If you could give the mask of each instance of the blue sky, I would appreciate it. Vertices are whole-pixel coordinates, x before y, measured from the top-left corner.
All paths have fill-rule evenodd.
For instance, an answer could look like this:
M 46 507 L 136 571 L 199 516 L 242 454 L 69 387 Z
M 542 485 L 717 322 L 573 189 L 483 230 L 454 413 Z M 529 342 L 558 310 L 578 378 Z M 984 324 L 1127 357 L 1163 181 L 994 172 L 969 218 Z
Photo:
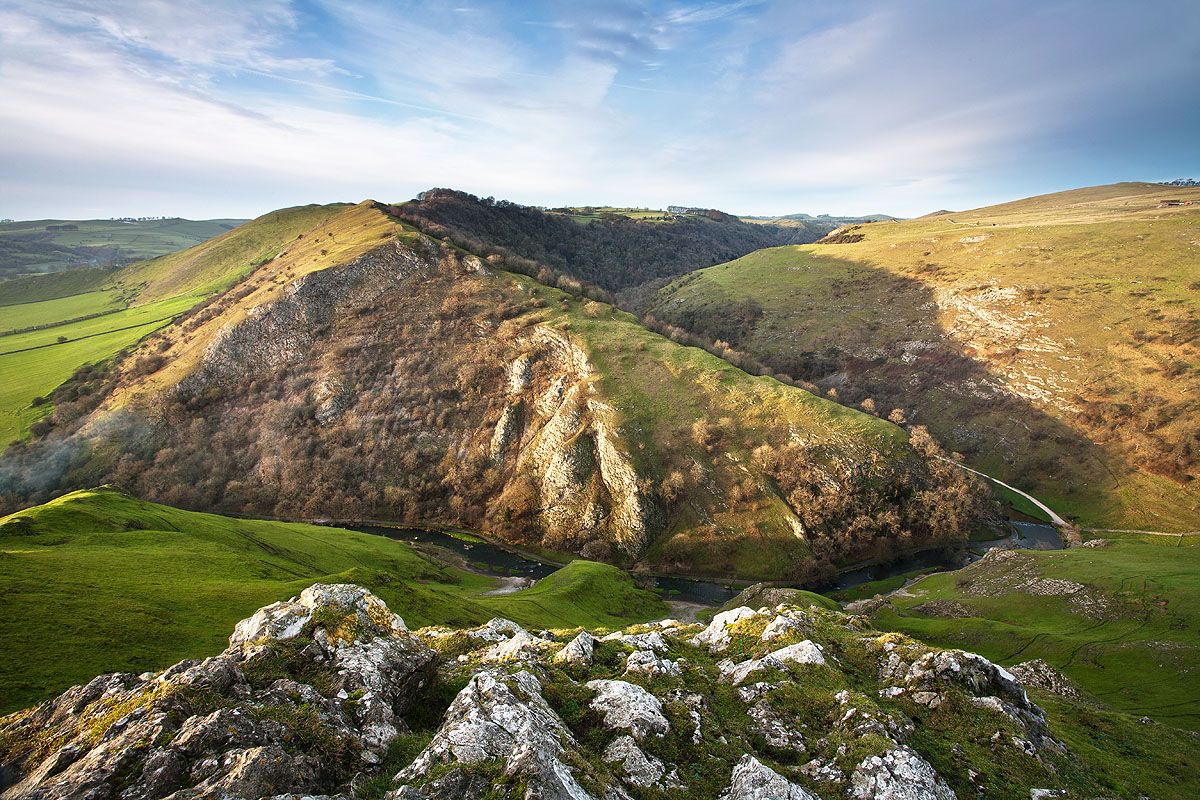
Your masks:
M 252 216 L 286 205 L 368 198 L 397 202 L 435 185 L 532 204 L 702 205 L 745 214 L 823 213 L 917 215 L 940 208 L 962 209 L 1068 188 L 1121 181 L 1200 177 L 1200 2 L 1074 0 L 1026 2 L 819 2 L 641 3 L 252 0 L 0 0 L 0 217 L 24 218 L 170 214 L 192 217 Z

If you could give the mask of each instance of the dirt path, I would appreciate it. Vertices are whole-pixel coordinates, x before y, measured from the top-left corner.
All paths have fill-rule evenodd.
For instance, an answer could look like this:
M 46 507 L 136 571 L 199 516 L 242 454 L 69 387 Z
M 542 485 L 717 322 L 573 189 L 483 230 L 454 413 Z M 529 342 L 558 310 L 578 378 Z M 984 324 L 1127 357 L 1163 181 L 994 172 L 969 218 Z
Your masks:
M 500 577 L 496 578 L 500 585 L 496 588 L 473 595 L 476 597 L 497 596 L 510 594 L 533 586 L 535 582 L 531 578 L 520 576 L 513 576 L 511 577 Z
M 935 456 L 935 458 L 954 465 L 966 471 L 987 479 L 1023 497 L 1028 500 L 1048 515 L 1055 526 L 1060 527 L 1068 527 L 1068 523 L 1048 506 L 1029 494 L 991 476 L 964 465 L 952 459 L 941 456 Z
M 697 603 L 682 601 L 673 601 L 667 600 L 667 604 L 672 608 L 673 618 L 685 623 L 694 623 L 699 621 L 696 616 L 697 613 L 710 607 Z

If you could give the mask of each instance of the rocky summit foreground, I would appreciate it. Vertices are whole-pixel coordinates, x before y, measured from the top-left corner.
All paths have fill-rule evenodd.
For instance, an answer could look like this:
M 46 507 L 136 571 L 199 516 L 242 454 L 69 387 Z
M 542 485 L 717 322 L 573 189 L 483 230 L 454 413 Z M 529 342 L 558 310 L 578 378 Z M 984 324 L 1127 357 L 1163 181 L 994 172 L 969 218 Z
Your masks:
M 744 606 L 718 614 L 708 626 L 664 620 L 597 637 L 586 631 L 529 632 L 501 618 L 473 630 L 430 628 L 414 633 L 374 595 L 355 585 L 314 585 L 292 600 L 267 606 L 237 625 L 224 653 L 201 661 L 184 661 L 158 673 L 103 675 L 38 706 L 0 720 L 2 798 L 251 798 L 320 795 L 398 800 L 513 798 L 552 800 L 709 797 L 723 800 L 841 798 L 1029 797 L 1032 789 L 1052 788 L 1073 769 L 1070 756 L 1013 674 L 970 652 L 934 649 L 897 634 L 880 635 L 858 616 L 786 604 L 755 610 Z

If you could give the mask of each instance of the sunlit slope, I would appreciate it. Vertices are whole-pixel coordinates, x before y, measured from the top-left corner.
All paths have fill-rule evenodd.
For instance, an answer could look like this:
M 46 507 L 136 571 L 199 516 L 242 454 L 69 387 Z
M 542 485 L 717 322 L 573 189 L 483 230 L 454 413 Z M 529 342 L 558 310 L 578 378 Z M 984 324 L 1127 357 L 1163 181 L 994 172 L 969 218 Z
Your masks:
M 1200 339 L 1200 190 L 1151 184 L 1121 184 L 1044 196 L 984 209 L 844 229 L 825 243 L 767 250 L 681 278 L 662 292 L 652 314 L 700 332 L 744 334 L 732 344 L 855 405 L 869 397 L 882 415 L 901 407 L 907 418 L 929 426 L 948 447 L 963 452 L 973 464 L 1036 493 L 1060 511 L 1095 526 L 1187 530 L 1200 527 L 1200 444 L 1195 427 Z M 740 330 L 729 328 L 727 310 L 751 299 L 762 311 Z
M 113 276 L 112 283 L 119 288 L 136 291 L 138 303 L 181 294 L 206 294 L 224 289 L 275 256 L 293 239 L 350 207 L 346 204 L 300 206 L 273 211 L 219 236 L 191 248 L 123 268 Z
M 0 375 L 0 447 L 28 433 L 29 426 L 53 410 L 50 404 L 31 405 L 36 397 L 45 397 L 83 364 L 103 361 L 162 327 L 213 294 L 230 286 L 290 246 L 309 261 L 302 270 L 294 259 L 287 264 L 297 275 L 317 264 L 365 249 L 365 245 L 334 241 L 339 231 L 349 240 L 370 224 L 382 224 L 383 217 L 368 207 L 337 204 L 326 206 L 304 206 L 273 212 L 189 249 L 111 272 L 93 271 L 87 280 L 72 278 L 74 272 L 32 277 L 5 284 L 5 300 L 28 300 L 0 307 Z M 307 247 L 302 237 L 312 232 Z M 337 216 L 340 222 L 325 225 Z
M 409 228 L 387 216 L 370 200 L 356 205 L 333 207 L 336 212 L 320 218 L 312 227 L 294 235 L 290 229 L 276 239 L 266 239 L 261 253 L 271 252 L 255 273 L 232 293 L 222 298 L 179 328 L 164 332 L 156 348 L 165 360 L 165 366 L 137 388 L 139 393 L 163 388 L 176 382 L 194 370 L 208 345 L 224 327 L 235 325 L 246 317 L 255 307 L 273 302 L 281 296 L 289 283 L 305 275 L 352 261 L 394 237 L 408 239 L 415 235 Z M 227 270 L 234 261 L 223 248 L 204 254 L 196 254 L 192 265 L 177 265 L 166 269 L 160 264 L 151 282 L 172 280 L 177 275 L 188 275 L 195 281 L 198 275 L 229 274 Z M 247 252 L 240 241 L 234 251 L 241 259 Z M 123 401 L 125 394 L 119 391 L 115 397 L 118 403 Z M 156 262 L 146 262 L 143 267 L 149 271 Z
M 406 543 L 359 532 L 309 525 L 238 519 L 186 511 L 138 500 L 109 487 L 76 492 L 0 520 L 0 588 L 7 598 L 0 633 L 0 714 L 41 700 L 101 672 L 155 670 L 182 658 L 201 657 L 222 648 L 233 624 L 263 605 L 293 596 L 314 583 L 355 583 L 369 587 L 414 629 L 430 624 L 477 625 L 499 615 L 532 627 L 612 626 L 664 616 L 669 609 L 651 593 L 636 588 L 628 577 L 610 566 L 578 561 L 544 579 L 535 589 L 504 596 L 473 597 L 495 585 L 492 579 L 450 568 L 419 555 Z

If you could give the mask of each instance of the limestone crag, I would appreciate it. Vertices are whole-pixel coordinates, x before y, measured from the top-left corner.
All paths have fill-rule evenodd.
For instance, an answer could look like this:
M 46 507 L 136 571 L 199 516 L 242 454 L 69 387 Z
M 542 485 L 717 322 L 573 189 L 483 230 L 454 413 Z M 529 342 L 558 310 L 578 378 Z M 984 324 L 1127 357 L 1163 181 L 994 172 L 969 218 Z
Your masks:
M 726 611 L 710 627 L 664 620 L 597 637 L 578 629 L 530 633 L 514 621 L 497 618 L 466 632 L 436 626 L 412 633 L 378 598 L 358 586 L 316 585 L 291 600 L 270 605 L 238 624 L 224 653 L 201 662 L 187 660 L 158 674 L 104 676 L 0 723 L 3 798 L 90 798 L 94 800 L 321 797 L 339 800 L 382 795 L 389 800 L 622 800 L 685 796 L 741 800 L 922 800 L 1019 795 L 1051 785 L 1069 756 L 1050 737 L 1044 715 L 1010 673 L 975 654 L 931 648 L 895 634 L 874 634 L 860 618 L 829 610 L 788 605 Z M 987 744 L 982 757 L 968 757 L 952 738 L 962 728 Z M 753 680 L 730 686 L 730 667 L 754 663 Z M 711 647 L 730 657 L 716 665 Z
M 347 585 L 316 585 L 289 601 L 268 606 L 237 625 L 225 652 L 203 661 L 183 661 L 159 673 L 103 675 L 7 721 L 0 734 L 22 744 L 7 753 L 3 798 L 195 798 L 219 796 L 257 798 L 287 790 L 310 793 L 334 788 L 342 779 L 373 768 L 396 736 L 409 730 L 402 719 L 433 675 L 437 655 L 407 631 L 402 620 L 365 589 Z
M 493 460 L 500 461 L 518 440 L 521 446 L 515 456 L 515 469 L 533 475 L 541 502 L 541 516 L 552 541 L 594 537 L 602 531 L 629 555 L 640 555 L 663 515 L 651 498 L 644 479 L 637 472 L 617 431 L 616 412 L 596 397 L 593 368 L 583 350 L 571 342 L 566 333 L 541 324 L 516 343 L 519 352 L 509 366 L 508 377 L 509 402 L 493 430 L 490 449 Z

